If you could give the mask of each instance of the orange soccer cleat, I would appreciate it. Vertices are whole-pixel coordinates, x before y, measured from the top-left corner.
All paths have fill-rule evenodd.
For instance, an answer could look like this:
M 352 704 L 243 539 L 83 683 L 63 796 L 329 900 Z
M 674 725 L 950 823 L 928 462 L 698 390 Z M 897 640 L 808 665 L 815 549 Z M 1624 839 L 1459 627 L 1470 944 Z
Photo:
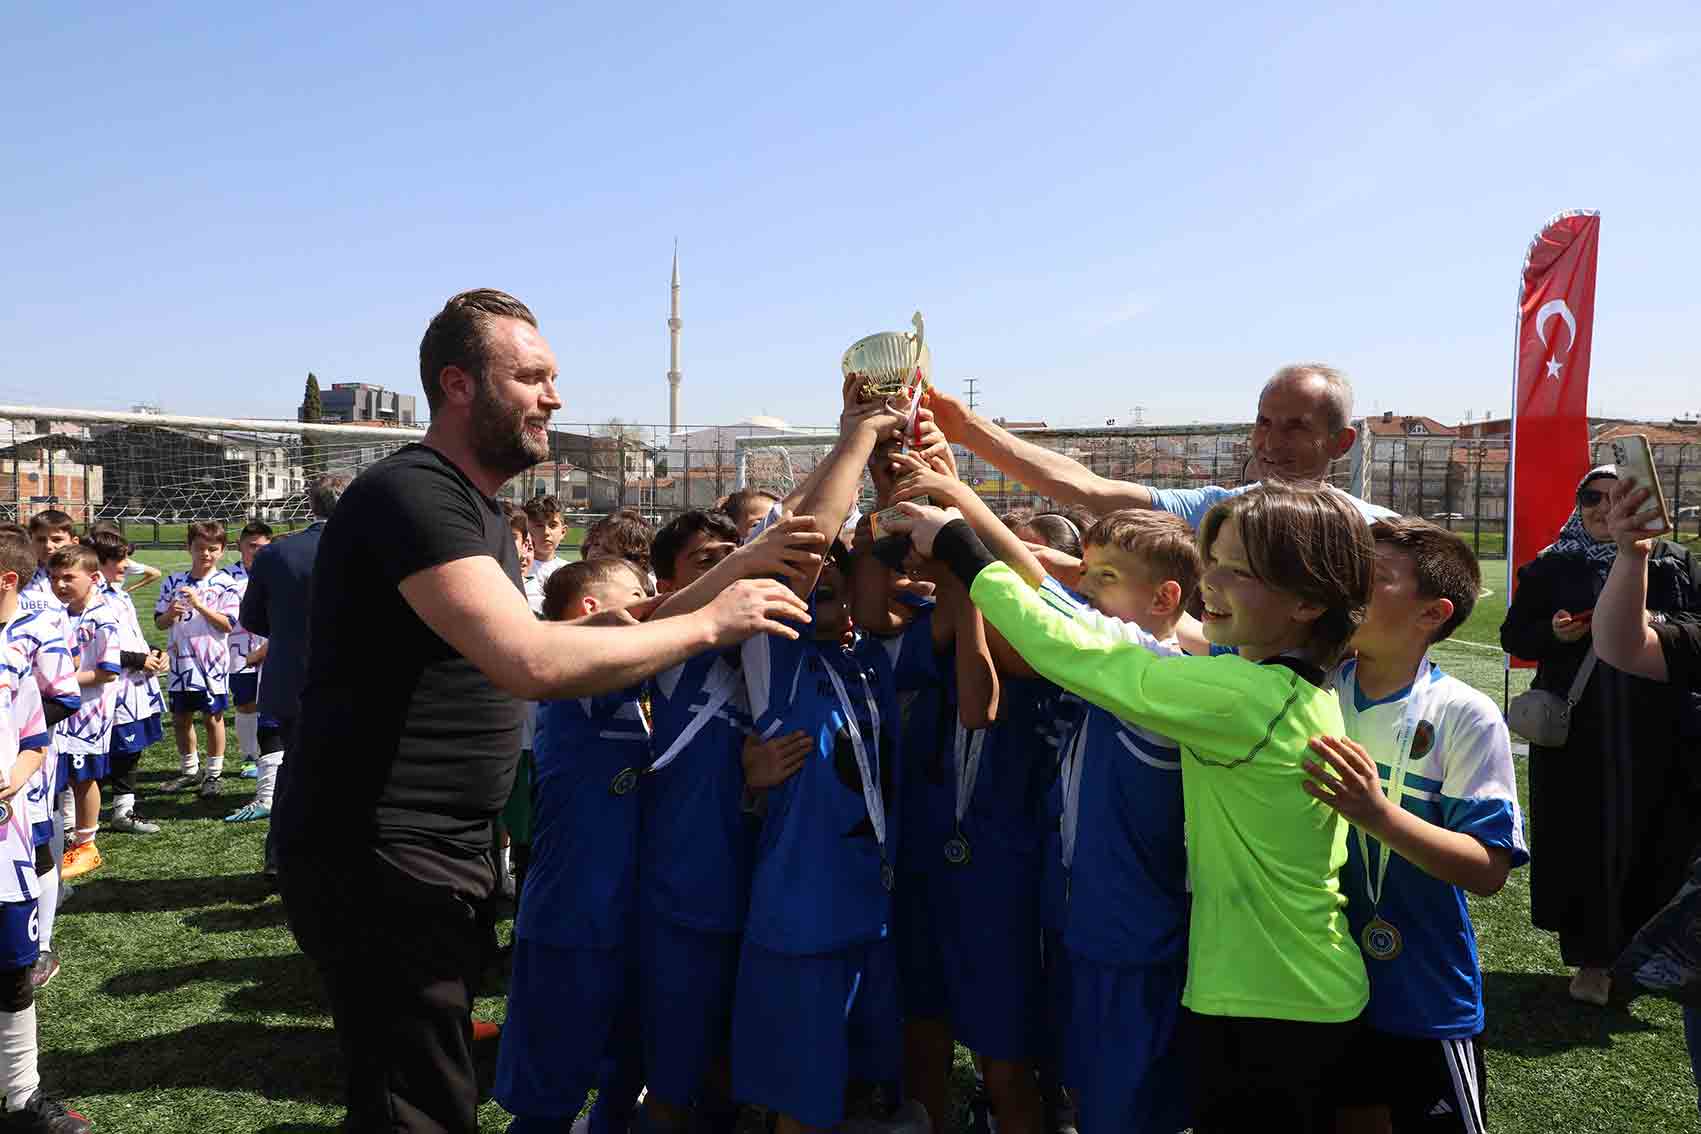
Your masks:
M 72 846 L 67 849 L 62 859 L 61 878 L 68 881 L 97 869 L 103 865 L 103 859 L 93 841 Z

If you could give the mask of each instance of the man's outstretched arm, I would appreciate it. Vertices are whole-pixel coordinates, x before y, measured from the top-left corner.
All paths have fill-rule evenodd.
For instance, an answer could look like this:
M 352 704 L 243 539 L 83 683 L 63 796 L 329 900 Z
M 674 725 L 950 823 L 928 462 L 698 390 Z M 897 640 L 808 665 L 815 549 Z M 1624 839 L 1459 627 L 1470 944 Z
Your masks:
M 961 444 L 1009 477 L 1015 478 L 1037 493 L 1100 515 L 1120 509 L 1155 507 L 1152 491 L 1147 486 L 1114 480 L 1098 475 L 1069 457 L 1020 438 L 967 409 L 959 399 L 935 389 L 929 389 L 924 404 L 933 411 L 936 424 L 950 442 Z

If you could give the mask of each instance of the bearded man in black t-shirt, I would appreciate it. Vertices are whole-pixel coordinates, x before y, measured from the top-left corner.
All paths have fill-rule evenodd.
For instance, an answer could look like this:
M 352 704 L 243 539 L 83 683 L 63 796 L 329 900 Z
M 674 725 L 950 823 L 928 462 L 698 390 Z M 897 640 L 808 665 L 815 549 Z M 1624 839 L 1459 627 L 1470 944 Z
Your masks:
M 490 848 L 492 823 L 510 793 L 519 756 L 522 701 L 591 695 L 626 687 L 709 648 L 729 646 L 762 631 L 796 636 L 780 619 L 806 622 L 805 607 L 781 582 L 741 582 L 690 614 L 627 625 L 539 623 L 525 603 L 514 542 L 495 495 L 510 477 L 547 457 L 550 414 L 559 408 L 556 360 L 526 305 L 499 291 L 457 294 L 432 320 L 420 345 L 420 374 L 433 419 L 424 439 L 371 466 L 348 487 L 323 532 L 313 573 L 307 661 L 291 790 L 275 810 L 280 882 L 292 931 L 324 978 L 343 1056 L 350 1130 L 474 1132 L 477 1128 L 470 1011 L 481 955 L 480 912 L 497 890 Z

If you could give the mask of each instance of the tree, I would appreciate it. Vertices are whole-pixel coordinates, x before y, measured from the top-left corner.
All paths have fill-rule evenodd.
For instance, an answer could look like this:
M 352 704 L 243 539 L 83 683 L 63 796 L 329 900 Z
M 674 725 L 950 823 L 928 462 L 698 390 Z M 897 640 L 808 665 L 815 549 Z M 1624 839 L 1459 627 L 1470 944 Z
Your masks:
M 320 387 L 315 374 L 309 371 L 306 381 L 303 401 L 298 416 L 302 423 L 319 423 L 322 419 L 322 400 Z M 324 471 L 322 455 L 319 438 L 311 433 L 304 433 L 301 446 L 303 478 L 309 483 Z

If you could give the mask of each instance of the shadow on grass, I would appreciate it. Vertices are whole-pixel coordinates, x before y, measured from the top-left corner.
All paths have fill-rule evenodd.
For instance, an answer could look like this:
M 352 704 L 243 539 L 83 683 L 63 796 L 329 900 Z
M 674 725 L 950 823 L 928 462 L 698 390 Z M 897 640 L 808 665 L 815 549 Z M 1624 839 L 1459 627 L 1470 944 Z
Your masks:
M 245 792 L 228 792 L 209 798 L 203 798 L 192 793 L 184 795 L 148 795 L 143 797 L 137 808 L 138 812 L 150 820 L 168 823 L 189 820 L 221 820 L 253 799 L 252 790 Z
M 286 911 L 280 900 L 263 902 L 258 905 L 246 907 L 220 907 L 186 915 L 183 920 L 185 925 L 209 933 L 245 932 L 287 925 Z
M 184 878 L 127 878 L 92 876 L 77 882 L 74 903 L 65 908 L 72 913 L 127 913 L 199 908 L 238 903 L 260 904 L 272 893 L 270 885 L 256 873 Z
M 1486 1027 L 1482 1039 L 1484 1048 L 1505 1051 L 1524 1056 L 1541 1056 L 1579 1048 L 1607 1048 L 1615 1035 L 1656 1030 L 1652 1025 L 1631 1015 L 1626 1004 L 1616 1000 L 1604 1008 L 1572 1000 L 1568 992 L 1570 978 L 1563 974 L 1488 972 L 1483 975 Z
M 286 1014 L 302 1016 L 328 1016 L 329 1008 L 316 970 L 308 958 L 299 952 L 271 956 L 213 959 L 177 965 L 138 970 L 111 977 L 100 987 L 104 994 L 117 998 L 157 995 L 196 984 L 212 983 L 237 986 L 225 997 L 224 1008 L 234 1014 Z
M 332 1031 L 325 1027 L 275 1026 L 243 1021 L 212 1021 L 171 1033 L 122 1041 L 85 1053 L 42 1053 L 43 1070 L 57 1090 L 71 1097 L 108 1096 L 171 1089 L 208 1089 L 222 1091 L 253 1091 L 268 1100 L 307 1100 L 335 1106 L 342 1098 L 338 1050 Z M 303 1126 L 313 1130 L 330 1128 Z

